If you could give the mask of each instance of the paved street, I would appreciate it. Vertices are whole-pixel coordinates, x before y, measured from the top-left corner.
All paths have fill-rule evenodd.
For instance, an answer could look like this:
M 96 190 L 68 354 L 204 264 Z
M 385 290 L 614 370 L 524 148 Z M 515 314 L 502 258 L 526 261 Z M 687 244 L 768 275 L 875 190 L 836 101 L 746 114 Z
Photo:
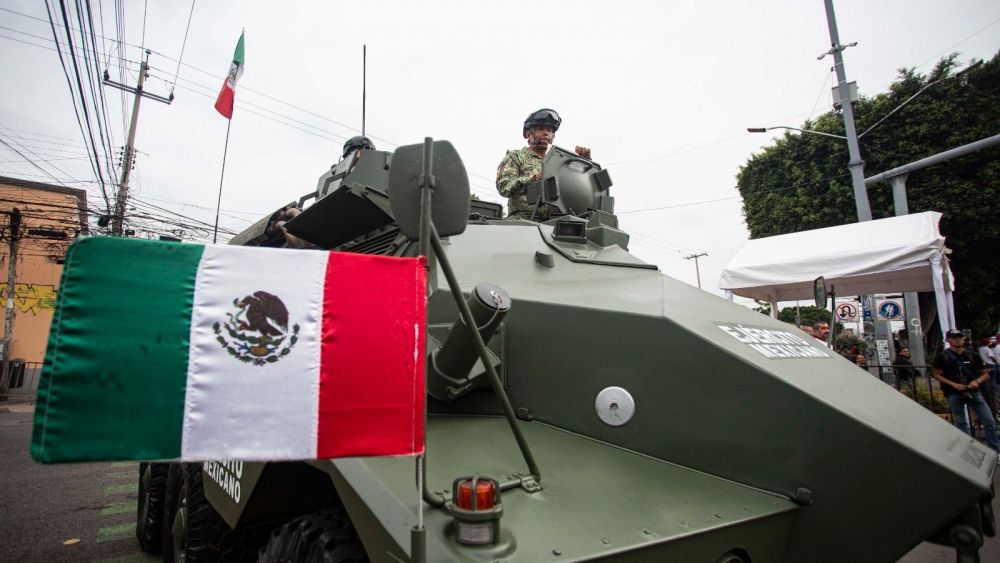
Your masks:
M 32 417 L 29 405 L 8 405 L 0 402 L 0 561 L 67 561 L 97 563 L 134 563 L 159 561 L 159 558 L 141 553 L 134 534 L 137 476 L 137 462 L 43 465 L 33 462 L 29 455 Z M 955 559 L 954 549 L 923 543 L 902 559 L 901 563 L 952 563 Z M 989 538 L 980 553 L 982 562 L 1000 561 L 1000 538 Z M 1000 515 L 1000 496 L 993 502 L 995 514 Z M 1000 491 L 1000 471 L 994 477 L 995 488 Z
M 27 410 L 0 403 L 0 561 L 60 561 L 116 563 L 159 561 L 142 553 L 135 538 L 134 528 L 136 504 L 137 462 L 40 465 L 31 460 L 28 451 L 30 441 L 32 416 L 30 412 L 16 412 Z

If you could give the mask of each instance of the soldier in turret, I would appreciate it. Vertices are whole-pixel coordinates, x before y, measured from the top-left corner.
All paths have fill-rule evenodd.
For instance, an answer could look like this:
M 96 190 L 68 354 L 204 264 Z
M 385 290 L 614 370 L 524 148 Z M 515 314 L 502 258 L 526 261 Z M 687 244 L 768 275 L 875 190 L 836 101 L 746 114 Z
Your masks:
M 286 246 L 294 248 L 301 248 L 307 245 L 308 243 L 291 234 L 284 225 L 287 221 L 302 213 L 302 210 L 297 207 L 290 207 L 282 212 L 281 216 L 275 224 L 276 228 L 281 232 L 286 241 Z M 343 147 L 343 152 L 339 162 L 349 157 L 353 157 L 362 150 L 377 150 L 374 144 L 367 136 L 356 136 L 347 140 Z
M 344 145 L 341 160 L 348 157 L 352 152 L 356 153 L 362 150 L 377 150 L 374 144 L 367 136 L 356 136 L 347 140 Z
M 561 119 L 557 112 L 551 109 L 543 108 L 529 115 L 524 122 L 522 133 L 528 145 L 519 149 L 508 150 L 498 168 L 496 184 L 499 193 L 508 199 L 508 218 L 531 219 L 533 202 L 527 200 L 527 185 L 542 179 L 542 162 L 561 123 Z M 581 157 L 591 159 L 591 151 L 588 147 L 576 146 L 574 151 Z M 546 220 L 549 216 L 548 208 L 539 208 L 535 218 Z

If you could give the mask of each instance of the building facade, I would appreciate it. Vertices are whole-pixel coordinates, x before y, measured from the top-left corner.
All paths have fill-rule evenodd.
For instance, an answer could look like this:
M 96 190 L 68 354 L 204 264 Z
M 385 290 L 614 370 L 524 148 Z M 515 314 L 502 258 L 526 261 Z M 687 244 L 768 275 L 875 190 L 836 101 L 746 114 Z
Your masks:
M 0 287 L 4 304 L 9 304 L 8 299 L 13 299 L 14 316 L 7 359 L 24 361 L 31 370 L 43 360 L 66 250 L 74 239 L 87 233 L 87 195 L 85 190 L 28 181 L 0 176 L 0 227 L 2 234 L 0 245 Z M 13 272 L 11 267 L 12 238 L 16 244 Z M 4 334 L 3 342 L 7 342 L 6 323 L 0 324 L 0 334 Z

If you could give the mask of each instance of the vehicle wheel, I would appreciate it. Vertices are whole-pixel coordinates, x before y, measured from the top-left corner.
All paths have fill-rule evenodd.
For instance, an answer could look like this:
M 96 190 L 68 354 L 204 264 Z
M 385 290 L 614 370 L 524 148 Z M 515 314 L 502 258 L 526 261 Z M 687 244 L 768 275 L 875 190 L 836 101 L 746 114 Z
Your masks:
M 136 534 L 140 546 L 145 553 L 159 553 L 162 548 L 162 536 L 164 512 L 164 500 L 168 464 L 150 463 L 139 463 L 139 478 L 137 499 Z
M 367 562 L 367 557 L 354 528 L 347 515 L 342 509 L 325 509 L 293 520 L 271 533 L 268 543 L 261 551 L 258 558 L 258 563 L 334 563 Z
M 738 549 L 725 553 L 716 563 L 750 563 L 751 560 L 748 554 L 742 549 Z
M 202 480 L 202 465 L 198 463 L 170 464 L 167 480 L 165 503 L 168 512 L 163 524 L 163 560 L 168 563 L 198 563 L 253 560 L 254 546 L 238 541 L 240 536 L 233 532 L 205 498 Z
M 165 510 L 161 535 L 162 541 L 163 561 L 168 562 L 185 562 L 185 557 L 187 538 L 187 515 L 186 494 L 181 464 L 171 463 L 168 468 L 165 490 L 164 504 Z

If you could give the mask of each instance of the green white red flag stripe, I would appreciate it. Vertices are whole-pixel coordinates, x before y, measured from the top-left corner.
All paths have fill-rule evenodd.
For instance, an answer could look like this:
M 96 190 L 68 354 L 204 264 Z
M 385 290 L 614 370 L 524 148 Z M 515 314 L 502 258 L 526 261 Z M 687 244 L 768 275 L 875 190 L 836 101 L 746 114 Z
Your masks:
M 228 119 L 232 119 L 234 104 L 236 83 L 244 71 L 244 34 L 242 32 L 236 46 L 230 70 L 218 96 L 214 106 L 218 112 Z
M 212 459 L 269 460 L 320 459 L 351 456 L 414 455 L 424 451 L 424 375 L 425 267 L 422 258 L 394 258 L 331 252 L 185 244 L 96 237 L 80 240 L 68 250 L 39 390 L 31 451 L 33 458 L 44 462 L 131 459 L 198 461 Z

